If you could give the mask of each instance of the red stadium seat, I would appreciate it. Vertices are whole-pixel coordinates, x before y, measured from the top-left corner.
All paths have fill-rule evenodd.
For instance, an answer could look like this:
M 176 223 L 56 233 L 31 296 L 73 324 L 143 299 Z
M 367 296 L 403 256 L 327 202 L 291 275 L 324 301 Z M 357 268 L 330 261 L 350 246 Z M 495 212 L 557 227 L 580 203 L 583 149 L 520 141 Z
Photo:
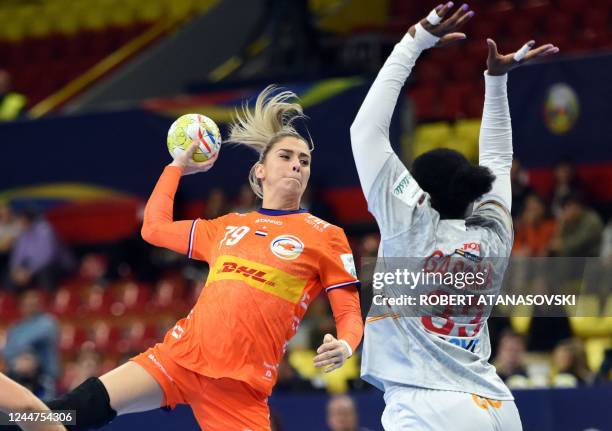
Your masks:
M 550 1 L 546 0 L 527 0 L 522 6 L 519 10 L 522 16 L 529 16 L 534 19 L 538 20 L 543 19 L 553 10 Z
M 558 4 L 560 9 L 565 12 L 569 14 L 579 14 L 584 10 L 588 9 L 590 5 L 588 0 L 558 0 Z
M 440 116 L 439 102 L 440 92 L 437 86 L 420 86 L 410 91 L 409 96 L 414 104 L 416 115 L 419 120 L 436 118 Z
M 522 46 L 523 43 L 528 40 L 536 37 L 536 26 L 535 19 L 528 15 L 524 17 L 520 11 L 513 15 L 512 19 L 507 27 L 507 37 L 516 45 Z
M 102 352 L 118 352 L 118 343 L 120 339 L 121 332 L 119 328 L 110 324 L 109 322 L 102 320 L 98 320 L 90 327 L 90 333 L 88 338 L 92 341 L 97 349 Z
M 151 303 L 154 309 L 162 311 L 164 310 L 181 309 L 184 307 L 184 283 L 182 280 L 170 279 L 163 279 L 157 284 L 154 296 Z
M 471 59 L 463 59 L 465 60 L 460 60 L 455 63 L 451 70 L 451 76 L 454 82 L 464 82 L 477 79 L 479 76 L 479 72 L 481 72 L 479 65 Z
M 415 72 L 417 80 L 419 85 L 439 85 L 444 82 L 445 76 L 444 70 L 433 63 L 429 61 L 424 61 L 415 67 Z
M 141 312 L 145 310 L 151 296 L 151 289 L 149 286 L 141 285 L 133 282 L 129 282 L 119 286 L 117 289 L 116 299 L 113 305 L 113 314 L 118 315 L 131 312 Z M 119 313 L 120 309 L 123 311 Z
M 94 316 L 99 317 L 107 315 L 110 313 L 110 308 L 113 302 L 112 292 L 110 290 L 98 285 L 93 285 L 86 290 L 83 309 L 87 316 Z
M 472 98 L 475 91 L 473 82 L 465 82 L 461 83 L 451 84 L 445 87 L 442 106 L 443 112 L 443 117 L 447 119 L 452 120 L 467 116 L 467 107 L 468 101 Z
M 481 118 L 483 109 L 484 99 L 484 90 L 478 91 L 480 92 L 475 92 L 466 100 L 464 106 L 466 118 Z
M 598 33 L 606 33 L 609 29 L 609 22 L 612 7 L 609 8 L 601 9 L 590 8 L 585 10 L 581 17 L 582 23 L 582 28 L 592 30 Z
M 18 304 L 15 295 L 9 292 L 4 291 L 0 291 L 0 320 L 4 323 L 8 323 L 14 320 L 18 317 L 20 313 L 18 309 Z
M 76 353 L 80 348 L 83 343 L 86 339 L 86 333 L 85 329 L 73 324 L 62 324 L 60 330 L 59 346 L 60 352 L 64 355 L 68 354 L 68 355 Z
M 50 305 L 49 311 L 59 316 L 69 317 L 74 316 L 79 312 L 81 305 L 81 300 L 80 296 L 76 290 L 65 287 L 60 287 L 56 292 Z
M 545 28 L 548 34 L 562 34 L 571 35 L 573 28 L 573 21 L 572 16 L 562 12 L 558 11 L 554 11 L 547 15 L 545 23 Z

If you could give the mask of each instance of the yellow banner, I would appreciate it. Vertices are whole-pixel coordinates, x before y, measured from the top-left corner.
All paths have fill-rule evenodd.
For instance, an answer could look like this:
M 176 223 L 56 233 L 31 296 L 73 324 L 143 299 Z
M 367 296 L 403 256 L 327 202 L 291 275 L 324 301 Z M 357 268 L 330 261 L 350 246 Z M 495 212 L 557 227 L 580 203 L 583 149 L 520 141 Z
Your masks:
M 306 281 L 273 267 L 238 257 L 224 255 L 219 257 L 215 263 L 209 274 L 207 283 L 225 280 L 241 281 L 252 287 L 279 297 L 295 304 L 299 301 L 306 285 Z

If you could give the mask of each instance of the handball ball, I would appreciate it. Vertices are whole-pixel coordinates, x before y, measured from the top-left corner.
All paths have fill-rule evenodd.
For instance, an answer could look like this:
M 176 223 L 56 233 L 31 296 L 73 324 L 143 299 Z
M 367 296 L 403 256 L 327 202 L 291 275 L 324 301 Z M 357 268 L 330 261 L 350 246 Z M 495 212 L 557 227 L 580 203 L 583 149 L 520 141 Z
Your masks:
M 222 140 L 218 127 L 213 120 L 203 115 L 197 114 L 187 114 L 178 118 L 171 126 L 168 132 L 167 141 L 168 150 L 173 158 L 175 158 L 188 148 L 195 140 L 198 144 L 198 148 L 194 153 L 192 159 L 197 162 L 202 162 L 207 160 L 213 156 L 219 151 Z

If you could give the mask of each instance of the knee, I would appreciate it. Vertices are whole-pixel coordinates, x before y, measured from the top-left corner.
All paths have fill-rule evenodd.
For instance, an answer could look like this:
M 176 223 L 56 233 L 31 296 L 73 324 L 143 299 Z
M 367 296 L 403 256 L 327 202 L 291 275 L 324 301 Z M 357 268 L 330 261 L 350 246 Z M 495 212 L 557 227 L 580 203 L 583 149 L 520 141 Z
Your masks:
M 100 427 L 110 422 L 117 416 L 117 412 L 111 408 L 109 396 L 107 391 L 102 382 L 97 378 L 90 378 L 72 391 L 58 398 L 47 403 L 50 409 L 55 410 L 71 410 L 75 411 L 76 421 L 77 425 L 68 427 L 68 429 L 75 430 L 82 430 Z

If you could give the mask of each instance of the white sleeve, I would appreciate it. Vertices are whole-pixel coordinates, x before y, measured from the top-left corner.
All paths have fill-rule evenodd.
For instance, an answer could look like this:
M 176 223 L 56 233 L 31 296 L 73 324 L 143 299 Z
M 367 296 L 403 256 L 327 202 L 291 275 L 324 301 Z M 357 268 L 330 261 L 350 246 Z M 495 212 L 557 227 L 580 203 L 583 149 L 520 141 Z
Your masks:
M 414 38 L 407 33 L 397 45 L 383 66 L 368 93 L 350 129 L 352 149 L 363 192 L 367 201 L 373 183 L 386 161 L 393 152 L 389 139 L 389 128 L 399 94 L 417 59 L 422 51 L 436 44 L 439 38 L 432 35 L 418 23 Z
M 510 173 L 513 156 L 511 120 L 507 95 L 507 74 L 500 76 L 491 76 L 485 71 L 485 99 L 479 139 L 479 165 L 488 167 L 496 177 L 490 192 L 482 196 L 474 207 L 488 201 L 500 202 L 510 213 L 512 200 Z

